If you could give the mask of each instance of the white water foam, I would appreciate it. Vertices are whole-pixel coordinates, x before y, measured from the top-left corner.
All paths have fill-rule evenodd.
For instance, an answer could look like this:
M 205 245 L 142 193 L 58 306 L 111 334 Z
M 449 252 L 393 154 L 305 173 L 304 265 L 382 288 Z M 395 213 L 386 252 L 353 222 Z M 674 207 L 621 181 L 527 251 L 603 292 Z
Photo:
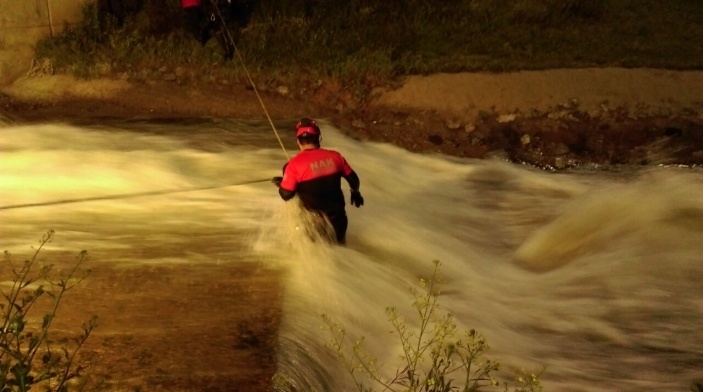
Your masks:
M 543 378 L 546 390 L 595 391 L 683 390 L 703 367 L 703 294 L 699 283 L 703 277 L 703 205 L 703 174 L 690 170 L 655 168 L 643 173 L 547 173 L 498 161 L 480 161 L 414 154 L 392 146 L 350 140 L 323 123 L 323 146 L 341 151 L 361 177 L 366 206 L 349 209 L 348 247 L 325 245 L 300 235 L 299 210 L 295 204 L 282 202 L 271 184 L 263 183 L 145 197 L 0 210 L 2 239 L 7 250 L 30 244 L 46 229 L 55 229 L 63 244 L 97 251 L 104 262 L 238 262 L 248 258 L 285 270 L 284 320 L 280 331 L 279 374 L 303 390 L 356 390 L 326 345 L 329 339 L 319 315 L 326 314 L 343 326 L 352 339 L 363 336 L 386 376 L 398 371 L 399 342 L 391 335 L 384 309 L 393 305 L 414 325 L 409 288 L 431 272 L 432 260 L 440 260 L 445 281 L 440 299 L 443 310 L 453 314 L 461 329 L 476 328 L 492 347 L 487 356 L 503 363 L 508 377 L 514 367 L 548 366 Z M 235 144 L 241 123 L 222 124 L 158 125 L 163 134 L 208 133 L 229 124 L 233 142 L 216 150 L 194 148 L 179 138 L 127 131 L 129 126 L 95 129 L 62 125 L 0 127 L 0 206 L 97 196 L 231 184 L 276 176 L 285 160 L 271 135 L 246 134 L 267 148 Z

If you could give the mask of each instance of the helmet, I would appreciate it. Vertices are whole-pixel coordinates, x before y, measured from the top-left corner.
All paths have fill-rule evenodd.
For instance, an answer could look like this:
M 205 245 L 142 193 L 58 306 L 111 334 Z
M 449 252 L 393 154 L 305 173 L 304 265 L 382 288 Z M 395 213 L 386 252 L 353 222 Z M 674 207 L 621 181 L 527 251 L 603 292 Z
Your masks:
M 321 133 L 320 129 L 316 122 L 312 119 L 308 118 L 302 118 L 296 125 L 296 137 L 312 136 L 313 135 L 319 136 Z

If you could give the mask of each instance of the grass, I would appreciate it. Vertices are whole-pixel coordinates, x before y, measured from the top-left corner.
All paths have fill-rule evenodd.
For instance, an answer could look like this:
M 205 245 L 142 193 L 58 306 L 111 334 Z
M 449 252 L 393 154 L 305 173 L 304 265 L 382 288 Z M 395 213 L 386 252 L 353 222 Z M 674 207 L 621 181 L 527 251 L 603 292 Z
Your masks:
M 339 2 L 307 0 L 284 0 L 277 2 L 250 1 L 252 11 L 237 46 L 250 72 L 257 78 L 335 78 L 358 84 L 373 84 L 403 75 L 476 71 L 498 72 L 555 68 L 612 67 L 645 67 L 680 70 L 703 69 L 703 0 L 518 0 L 510 2 L 499 0 L 447 0 L 440 2 L 421 0 L 358 0 Z M 93 2 L 84 7 L 83 22 L 68 29 L 60 36 L 43 40 L 37 46 L 37 56 L 51 58 L 56 69 L 88 77 L 107 72 L 137 75 L 139 69 L 162 66 L 184 66 L 196 78 L 243 78 L 243 68 L 238 60 L 223 62 L 220 49 L 214 39 L 203 47 L 184 31 L 183 16 L 177 2 L 162 0 L 146 0 L 140 11 L 128 17 L 122 26 L 102 13 Z M 231 31 L 239 32 L 242 22 L 228 26 Z

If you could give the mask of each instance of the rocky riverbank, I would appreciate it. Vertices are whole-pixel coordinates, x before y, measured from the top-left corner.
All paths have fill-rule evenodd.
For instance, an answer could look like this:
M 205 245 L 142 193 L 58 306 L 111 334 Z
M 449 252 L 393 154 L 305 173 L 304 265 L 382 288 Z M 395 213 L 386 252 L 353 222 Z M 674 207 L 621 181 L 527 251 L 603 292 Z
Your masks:
M 1 90 L 0 105 L 5 116 L 20 122 L 97 122 L 102 117 L 183 117 L 204 116 L 264 119 L 267 112 L 274 120 L 307 116 L 326 119 L 350 135 L 359 139 L 392 143 L 412 151 L 475 158 L 494 157 L 552 170 L 581 166 L 640 165 L 702 165 L 703 159 L 703 72 L 674 72 L 654 70 L 595 69 L 589 70 L 560 70 L 506 74 L 433 75 L 407 79 L 396 88 L 375 91 L 373 96 L 356 98 L 342 87 L 332 82 L 317 81 L 295 87 L 273 82 L 254 91 L 250 86 L 225 80 L 197 81 L 189 79 L 187 71 L 161 67 L 141 78 L 115 75 L 95 80 L 77 80 L 69 76 L 41 74 L 23 78 Z

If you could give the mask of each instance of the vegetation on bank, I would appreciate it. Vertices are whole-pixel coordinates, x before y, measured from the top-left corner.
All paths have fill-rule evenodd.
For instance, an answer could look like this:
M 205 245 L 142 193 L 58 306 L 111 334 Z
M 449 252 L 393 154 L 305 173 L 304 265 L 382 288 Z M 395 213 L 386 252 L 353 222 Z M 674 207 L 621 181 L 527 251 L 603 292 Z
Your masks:
M 369 84 L 403 75 L 469 71 L 501 71 L 574 67 L 646 67 L 670 69 L 703 69 L 703 2 L 699 0 L 524 0 L 508 2 L 500 0 L 448 0 L 437 2 L 422 0 L 354 0 L 350 1 L 288 0 L 269 2 L 257 0 L 231 0 L 240 6 L 228 26 L 246 66 L 254 77 L 287 79 L 328 77 Z M 232 61 L 223 61 L 222 52 L 214 37 L 204 47 L 186 31 L 183 12 L 177 0 L 132 0 L 129 4 L 139 4 L 126 13 L 116 14 L 89 2 L 84 8 L 82 22 L 66 29 L 62 35 L 38 42 L 37 57 L 51 59 L 55 70 L 89 76 L 120 73 L 139 79 L 144 68 L 181 66 L 188 70 L 188 77 L 200 80 L 237 79 L 244 75 L 238 55 Z M 224 11 L 228 1 L 221 1 L 219 8 Z
M 56 340 L 52 333 L 52 324 L 57 314 L 59 306 L 66 292 L 74 287 L 87 277 L 90 272 L 82 267 L 87 259 L 87 252 L 83 251 L 78 255 L 76 263 L 66 272 L 56 272 L 53 265 L 41 262 L 38 257 L 45 246 L 52 241 L 55 232 L 49 231 L 40 241 L 32 258 L 18 264 L 13 261 L 10 253 L 6 251 L 3 272 L 9 272 L 5 287 L 0 289 L 1 298 L 0 305 L 2 316 L 0 328 L 0 389 L 4 392 L 22 392 L 38 388 L 45 391 L 68 392 L 69 385 L 79 390 L 86 390 L 88 379 L 82 376 L 90 364 L 88 359 L 79 357 L 78 352 L 83 346 L 97 325 L 97 317 L 93 316 L 83 325 L 81 333 L 76 338 Z

